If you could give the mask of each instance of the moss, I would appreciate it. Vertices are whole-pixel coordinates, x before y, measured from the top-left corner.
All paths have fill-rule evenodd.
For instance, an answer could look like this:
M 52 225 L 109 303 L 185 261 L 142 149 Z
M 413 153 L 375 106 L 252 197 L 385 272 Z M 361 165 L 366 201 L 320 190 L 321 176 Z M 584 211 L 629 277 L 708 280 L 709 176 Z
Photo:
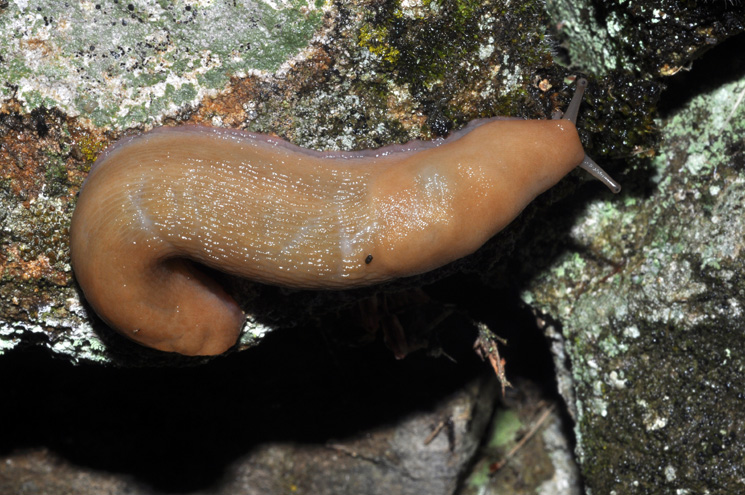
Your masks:
M 467 482 L 467 486 L 472 489 L 479 489 L 479 490 L 488 485 L 491 479 L 491 475 L 489 465 L 486 463 L 481 463 L 473 469 L 468 478 Z
M 465 0 L 438 0 L 424 3 L 424 8 L 414 12 L 409 12 L 402 8 L 400 2 L 392 2 L 368 14 L 368 21 L 360 26 L 359 45 L 382 59 L 384 69 L 393 72 L 399 84 L 411 85 L 415 98 L 430 90 L 432 86 L 438 84 L 440 80 L 457 61 L 473 57 L 480 39 L 477 34 L 479 30 L 478 23 L 482 16 L 489 13 L 488 8 L 480 2 Z
M 77 144 L 86 162 L 88 162 L 88 167 L 92 164 L 101 152 L 105 149 L 106 145 L 105 143 L 90 136 L 86 135 L 77 140 Z
M 582 466 L 593 490 L 614 489 L 628 493 L 647 493 L 684 487 L 693 492 L 712 490 L 717 493 L 736 492 L 737 479 L 742 473 L 743 452 L 735 443 L 741 436 L 738 391 L 743 384 L 738 372 L 729 366 L 721 367 L 714 363 L 728 362 L 726 349 L 738 348 L 718 340 L 732 330 L 722 327 L 720 322 L 717 326 L 693 328 L 693 339 L 688 342 L 679 340 L 680 335 L 672 327 L 646 326 L 640 329 L 642 337 L 624 360 L 626 389 L 613 391 L 606 419 L 589 413 L 579 427 L 582 431 L 582 450 L 587 461 Z M 658 472 L 675 471 L 676 477 L 660 478 Z M 652 367 L 645 363 L 645 357 L 656 364 Z M 709 407 L 717 402 L 718 408 Z M 721 469 L 729 470 L 726 476 Z
M 654 150 L 658 148 L 659 134 L 655 121 L 658 114 L 657 105 L 663 86 L 656 82 L 639 80 L 627 72 L 614 72 L 589 88 L 582 108 L 580 120 L 581 137 L 589 154 L 597 160 L 602 157 L 615 158 L 624 158 L 635 156 L 642 158 L 654 155 Z
M 67 193 L 69 186 L 67 178 L 67 170 L 64 162 L 58 157 L 50 157 L 50 159 L 46 166 L 45 181 L 46 179 L 46 193 L 53 197 Z
M 385 41 L 388 36 L 386 29 L 382 27 L 372 28 L 369 26 L 362 26 L 360 30 L 359 39 L 359 46 L 368 49 L 374 55 L 382 59 L 387 63 L 394 64 L 398 61 L 400 54 L 399 50 L 386 44 Z

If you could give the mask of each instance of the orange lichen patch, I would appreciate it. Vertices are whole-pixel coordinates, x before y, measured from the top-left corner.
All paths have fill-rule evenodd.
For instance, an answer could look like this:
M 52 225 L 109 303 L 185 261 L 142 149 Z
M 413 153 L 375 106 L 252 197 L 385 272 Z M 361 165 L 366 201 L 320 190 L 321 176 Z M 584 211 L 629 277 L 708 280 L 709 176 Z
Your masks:
M 31 50 L 40 52 L 42 56 L 48 56 L 52 54 L 52 50 L 47 42 L 41 39 L 37 38 L 32 38 L 28 39 L 21 39 L 19 43 L 22 50 L 27 51 Z
M 76 119 L 65 116 L 56 110 L 38 109 L 30 114 L 24 114 L 18 101 L 12 99 L 0 106 L 0 187 L 20 198 L 26 207 L 43 191 L 47 196 L 72 198 L 87 174 L 90 166 L 111 141 L 111 137 L 102 131 L 89 129 L 81 124 Z
M 70 276 L 57 270 L 52 266 L 48 257 L 43 254 L 39 254 L 36 258 L 26 261 L 21 254 L 18 245 L 13 245 L 8 247 L 6 256 L 0 255 L 0 273 L 4 277 L 8 277 L 25 281 L 42 280 L 48 281 L 58 286 L 67 286 Z
M 6 133 L 0 134 L 0 179 L 9 186 L 12 193 L 19 196 L 30 193 L 37 192 L 37 170 L 33 165 L 38 145 L 38 139 L 22 129 L 9 129 Z
M 17 102 L 11 101 L 0 107 L 0 184 L 5 189 L 20 197 L 28 204 L 28 200 L 37 196 L 44 187 L 47 173 L 52 168 L 52 163 L 62 152 L 62 145 L 56 137 L 56 132 L 49 131 L 55 124 L 47 122 L 46 116 L 41 111 L 31 115 L 20 113 Z
M 259 110 L 258 106 L 279 106 L 290 105 L 311 88 L 316 88 L 323 84 L 326 72 L 331 64 L 331 56 L 320 46 L 311 50 L 302 61 L 298 61 L 284 75 L 280 84 L 276 81 L 269 81 L 257 76 L 250 76 L 242 78 L 232 78 L 228 89 L 215 96 L 204 98 L 198 110 L 188 119 L 191 124 L 213 124 L 214 117 L 219 117 L 221 125 L 227 127 L 245 127 L 246 123 L 251 121 Z M 289 122 L 274 122 L 272 127 L 281 133 L 283 128 L 290 128 Z
M 402 94 L 392 94 L 388 96 L 386 103 L 388 112 L 392 119 L 396 120 L 402 124 L 405 128 L 410 128 L 421 129 L 425 133 L 421 135 L 422 140 L 435 137 L 426 133 L 429 129 L 426 125 L 428 117 L 421 112 L 413 112 L 412 109 L 416 105 L 410 93 L 406 92 L 402 92 Z
M 202 102 L 197 112 L 190 117 L 189 122 L 196 124 L 212 123 L 214 117 L 219 116 L 224 126 L 236 127 L 247 120 L 247 110 L 251 102 L 255 102 L 260 92 L 259 86 L 263 83 L 260 79 L 253 76 L 241 79 L 232 78 L 229 88 L 218 95 L 213 97 L 206 97 Z
M 32 155 L 26 145 L 24 136 L 19 136 L 19 140 L 12 146 L 4 146 L 0 147 L 0 178 L 4 181 L 9 181 L 10 191 L 17 196 L 26 197 L 30 194 L 34 196 L 39 192 L 36 169 L 27 165 L 33 162 Z

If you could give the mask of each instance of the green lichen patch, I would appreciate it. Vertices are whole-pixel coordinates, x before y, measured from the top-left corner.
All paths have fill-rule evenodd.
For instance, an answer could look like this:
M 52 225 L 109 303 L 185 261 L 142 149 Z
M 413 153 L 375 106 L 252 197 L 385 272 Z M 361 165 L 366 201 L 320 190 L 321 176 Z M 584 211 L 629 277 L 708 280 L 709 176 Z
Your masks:
M 320 24 L 320 3 L 302 0 L 221 2 L 190 0 L 159 2 L 154 0 L 58 2 L 26 0 L 12 3 L 0 14 L 0 47 L 0 98 L 15 94 L 24 104 L 26 112 L 42 107 L 64 109 L 67 113 L 91 119 L 96 125 L 122 127 L 159 119 L 163 114 L 188 105 L 195 105 L 207 91 L 223 87 L 231 75 L 245 74 L 251 70 L 272 71 L 304 47 Z
M 653 191 L 646 196 L 635 191 L 590 202 L 574 213 L 567 246 L 555 250 L 547 269 L 530 282 L 528 301 L 561 321 L 577 395 L 578 422 L 576 429 L 580 459 L 591 493 L 633 493 L 686 492 L 735 493 L 742 491 L 745 467 L 743 399 L 745 360 L 745 298 L 745 214 L 745 155 L 740 141 L 745 114 L 736 103 L 745 86 L 741 78 L 700 95 L 662 122 L 662 148 L 649 170 Z
M 641 0 L 627 1 L 605 0 L 584 5 L 579 8 L 576 2 L 569 0 L 551 0 L 547 5 L 552 17 L 558 20 L 557 33 L 560 38 L 566 38 L 571 61 L 598 74 L 621 70 L 647 76 L 669 76 L 685 69 L 689 63 L 715 45 L 745 29 L 745 12 L 737 2 L 717 1 L 678 1 L 674 0 L 654 1 Z

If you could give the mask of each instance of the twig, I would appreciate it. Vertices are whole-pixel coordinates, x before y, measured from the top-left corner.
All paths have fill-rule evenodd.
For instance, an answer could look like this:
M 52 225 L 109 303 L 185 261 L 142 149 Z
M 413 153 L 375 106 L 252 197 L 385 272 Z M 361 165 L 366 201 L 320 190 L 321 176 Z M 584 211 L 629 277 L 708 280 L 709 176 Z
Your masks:
M 502 460 L 492 463 L 489 467 L 490 474 L 493 474 L 500 470 L 516 453 L 520 449 L 524 446 L 527 441 L 534 435 L 547 419 L 556 407 L 552 404 L 544 411 L 536 422 L 526 435 L 522 437 L 520 441 L 510 450 Z
M 498 343 L 507 344 L 506 340 L 498 336 L 491 331 L 485 323 L 475 321 L 479 334 L 474 344 L 474 349 L 482 360 L 488 360 L 492 366 L 501 385 L 502 395 L 504 396 L 506 387 L 512 387 L 511 383 L 507 380 L 505 370 L 505 360 L 501 358 L 498 348 Z
M 440 421 L 433 430 L 430 434 L 424 441 L 424 445 L 429 445 L 446 426 L 452 428 L 453 426 L 452 422 L 452 418 L 448 418 L 447 420 Z

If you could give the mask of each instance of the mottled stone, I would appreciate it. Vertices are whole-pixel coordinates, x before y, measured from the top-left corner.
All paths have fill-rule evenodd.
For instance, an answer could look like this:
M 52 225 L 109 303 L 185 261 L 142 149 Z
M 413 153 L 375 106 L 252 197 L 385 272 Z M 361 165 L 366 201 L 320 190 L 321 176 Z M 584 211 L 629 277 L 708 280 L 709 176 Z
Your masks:
M 78 116 L 98 126 L 126 127 L 161 120 L 164 115 L 198 103 L 206 95 L 222 89 L 231 76 L 244 75 L 253 71 L 273 71 L 305 47 L 321 21 L 320 4 L 304 0 L 220 2 L 189 0 L 162 2 L 151 0 L 108 2 L 89 0 L 77 2 L 48 2 L 40 0 L 13 1 L 0 14 L 0 51 L 5 69 L 0 87 L 0 99 L 14 96 L 24 103 L 24 111 L 56 107 L 72 116 Z
M 646 170 L 647 184 L 630 184 L 620 197 L 599 197 L 576 210 L 565 247 L 525 290 L 524 299 L 562 327 L 576 395 L 577 417 L 577 451 L 590 493 L 737 493 L 745 490 L 744 396 L 745 288 L 742 275 L 745 271 L 745 154 L 741 140 L 745 127 L 745 80 L 741 77 L 699 93 L 671 111 L 661 122 L 662 146 Z
M 603 0 L 596 2 L 576 2 L 569 0 L 549 0 L 546 7 L 557 22 L 555 28 L 559 38 L 566 41 L 571 61 L 599 75 L 615 71 L 625 71 L 646 74 L 656 77 L 673 75 L 682 70 L 688 70 L 692 62 L 708 50 L 745 29 L 745 13 L 739 1 L 685 1 L 669 0 L 659 1 L 637 0 L 629 1 Z

